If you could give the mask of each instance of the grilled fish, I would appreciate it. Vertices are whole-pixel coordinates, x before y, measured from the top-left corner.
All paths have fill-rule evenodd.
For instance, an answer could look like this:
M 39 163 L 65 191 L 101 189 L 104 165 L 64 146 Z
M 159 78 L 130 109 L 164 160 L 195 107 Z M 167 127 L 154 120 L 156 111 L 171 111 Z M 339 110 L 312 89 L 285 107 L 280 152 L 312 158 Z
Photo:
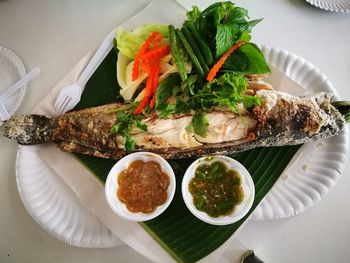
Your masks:
M 262 103 L 249 111 L 242 109 L 240 113 L 236 114 L 226 108 L 214 108 L 206 113 L 209 124 L 207 137 L 202 137 L 186 129 L 193 117 L 192 113 L 169 116 L 166 120 L 159 118 L 155 115 L 146 117 L 142 122 L 147 125 L 147 132 L 136 127 L 132 128 L 130 135 L 137 145 L 135 151 L 149 151 L 157 153 L 168 159 L 179 158 L 185 158 L 210 154 L 226 154 L 243 151 L 257 147 L 291 145 L 300 144 L 336 135 L 344 128 L 346 122 L 342 114 L 331 103 L 332 95 L 328 93 L 320 93 L 307 97 L 296 97 L 280 91 L 259 90 L 256 95 L 261 97 Z M 124 140 L 122 136 L 110 133 L 110 129 L 116 122 L 115 110 L 123 106 L 123 104 L 115 103 L 68 113 L 51 119 L 40 115 L 16 115 L 4 123 L 4 135 L 9 138 L 16 139 L 19 144 L 28 145 L 54 142 L 62 150 L 68 152 L 75 152 L 104 158 L 119 159 L 128 153 L 124 149 Z

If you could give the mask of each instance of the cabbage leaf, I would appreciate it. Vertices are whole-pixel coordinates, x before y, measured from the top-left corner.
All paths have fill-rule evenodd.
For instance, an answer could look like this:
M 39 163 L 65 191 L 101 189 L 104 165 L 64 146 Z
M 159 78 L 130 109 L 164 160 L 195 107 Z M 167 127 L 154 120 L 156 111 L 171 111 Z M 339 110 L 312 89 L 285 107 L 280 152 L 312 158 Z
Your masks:
M 153 32 L 158 32 L 162 34 L 166 39 L 168 36 L 168 25 L 162 24 L 147 24 L 137 27 L 132 30 L 127 30 L 122 27 L 118 27 L 116 34 L 116 44 L 119 51 L 125 56 L 132 60 L 134 59 L 138 51 L 142 45 Z

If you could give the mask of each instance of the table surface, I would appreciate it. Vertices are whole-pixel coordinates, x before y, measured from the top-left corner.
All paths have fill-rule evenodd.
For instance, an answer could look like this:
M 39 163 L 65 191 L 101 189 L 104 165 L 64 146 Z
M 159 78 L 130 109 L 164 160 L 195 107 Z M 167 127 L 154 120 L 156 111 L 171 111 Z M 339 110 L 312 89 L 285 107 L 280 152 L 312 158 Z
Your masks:
M 0 0 L 0 45 L 12 49 L 23 61 L 27 70 L 36 67 L 41 68 L 41 75 L 31 82 L 23 103 L 19 109 L 18 113 L 30 113 L 40 99 L 85 55 L 96 48 L 102 39 L 118 24 L 125 20 L 146 5 L 148 1 L 140 0 L 128 1 L 106 0 L 100 1 L 86 0 L 77 1 L 63 0 L 59 1 L 49 0 Z M 310 61 L 326 74 L 344 99 L 350 99 L 350 13 L 332 13 L 321 10 L 310 5 L 303 0 L 243 0 L 237 2 L 241 6 L 249 9 L 251 18 L 264 18 L 263 22 L 255 28 L 253 41 L 289 50 Z M 349 229 L 350 215 L 349 204 L 350 166 L 348 162 L 342 176 L 337 183 L 323 199 L 305 212 L 287 219 L 271 221 L 250 221 L 241 229 L 238 238 L 257 253 L 259 257 L 267 262 L 334 262 L 348 262 L 350 257 L 348 246 L 350 242 L 350 233 Z M 0 262 L 98 262 L 149 262 L 146 258 L 126 246 L 104 249 L 88 249 L 73 247 L 58 240 L 48 234 L 35 223 L 27 213 L 20 199 L 15 178 L 15 164 L 17 144 L 13 141 L 0 137 Z M 187 5 L 196 4 L 203 8 L 213 1 L 186 1 Z

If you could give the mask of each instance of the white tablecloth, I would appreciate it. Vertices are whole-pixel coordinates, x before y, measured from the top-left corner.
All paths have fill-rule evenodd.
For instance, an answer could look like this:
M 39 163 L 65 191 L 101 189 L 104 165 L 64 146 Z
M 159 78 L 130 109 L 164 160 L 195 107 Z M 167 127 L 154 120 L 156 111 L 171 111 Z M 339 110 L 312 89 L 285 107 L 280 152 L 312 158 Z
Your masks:
M 86 0 L 78 1 L 5 0 L 0 2 L 0 46 L 10 47 L 22 60 L 28 70 L 36 66 L 41 69 L 41 74 L 31 84 L 19 112 L 24 113 L 30 112 L 41 98 L 86 54 L 97 47 L 100 42 L 116 25 L 125 20 L 148 2 L 140 0 L 126 1 L 107 0 L 99 1 Z M 264 21 L 255 28 L 253 35 L 253 41 L 289 50 L 310 61 L 317 66 L 329 77 L 343 99 L 350 99 L 350 14 L 332 13 L 317 9 L 303 1 L 262 0 L 238 1 L 239 5 L 248 8 L 251 18 L 263 17 Z M 350 169 L 349 163 L 338 183 L 324 199 L 306 212 L 291 218 L 277 221 L 248 222 L 239 234 L 239 238 L 256 251 L 260 258 L 268 262 L 348 262 L 350 251 L 347 247 L 350 242 L 350 233 L 347 226 L 350 221 L 349 199 Z M 107 249 L 83 249 L 70 246 L 52 237 L 33 222 L 20 201 L 15 180 L 15 163 L 17 144 L 13 141 L 0 137 L 0 255 L 0 262 L 148 262 L 145 258 L 126 246 Z M 214 1 L 202 1 L 186 1 L 187 5 L 198 4 L 201 8 Z

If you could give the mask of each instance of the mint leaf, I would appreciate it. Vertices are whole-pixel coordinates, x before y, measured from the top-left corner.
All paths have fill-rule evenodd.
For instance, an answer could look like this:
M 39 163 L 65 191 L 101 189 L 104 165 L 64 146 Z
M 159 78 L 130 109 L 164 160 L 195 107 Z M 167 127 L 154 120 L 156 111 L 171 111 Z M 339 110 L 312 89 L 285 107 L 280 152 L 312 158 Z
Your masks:
M 221 2 L 214 13 L 214 24 L 217 26 L 221 24 L 225 24 L 230 18 L 235 9 L 234 4 L 228 1 L 229 2 Z
M 250 34 L 246 32 L 242 32 L 240 36 L 237 40 L 237 42 L 240 41 L 249 42 L 251 40 L 251 36 Z
M 251 43 L 248 43 L 240 47 L 240 51 L 244 53 L 247 57 L 249 61 L 249 63 L 247 69 L 246 68 L 247 73 L 252 74 L 260 74 L 269 73 L 271 72 L 269 67 L 261 51 L 255 44 Z
M 246 22 L 246 18 L 248 18 L 248 10 L 245 9 L 240 7 L 236 7 L 230 12 L 230 16 L 228 18 L 228 22 L 241 23 L 242 23 Z
M 269 73 L 270 69 L 261 51 L 255 44 L 251 43 L 247 43 L 242 46 L 229 57 L 226 61 L 222 68 L 222 71 L 228 71 L 236 73 L 245 74 L 262 74 Z
M 221 24 L 221 20 L 225 17 L 225 13 L 224 8 L 221 7 L 223 6 L 219 6 L 214 14 L 214 22 L 215 26 L 219 26 Z
M 201 136 L 202 137 L 206 137 L 208 132 L 208 128 L 209 124 L 205 113 L 203 112 L 195 112 L 197 113 L 193 116 L 191 124 L 193 128 L 194 133 L 195 133 Z
M 247 23 L 249 23 L 249 27 L 252 28 L 253 27 L 262 21 L 264 19 L 254 19 L 256 20 L 252 20 Z
M 228 24 L 221 24 L 217 26 L 216 41 L 216 57 L 219 57 L 229 50 L 233 45 L 235 41 L 240 33 L 237 24 L 230 23 Z
M 187 18 L 189 22 L 193 22 L 192 23 L 197 21 L 197 20 L 201 18 L 201 12 L 197 6 L 192 6 L 192 10 L 187 12 L 186 15 Z

